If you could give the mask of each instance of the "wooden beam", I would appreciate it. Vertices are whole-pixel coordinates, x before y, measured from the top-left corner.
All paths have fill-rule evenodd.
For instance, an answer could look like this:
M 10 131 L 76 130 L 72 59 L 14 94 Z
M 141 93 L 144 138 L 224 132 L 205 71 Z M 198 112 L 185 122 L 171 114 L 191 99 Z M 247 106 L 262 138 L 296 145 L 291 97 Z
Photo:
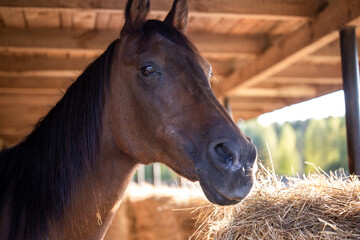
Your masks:
M 328 57 L 335 56 L 339 57 L 341 56 L 340 49 L 340 43 L 339 39 L 336 39 L 336 40 L 329 44 L 323 47 L 312 54 L 310 55 L 313 56 L 321 56 Z M 357 39 L 357 45 L 360 45 L 360 39 Z M 358 49 L 358 54 L 360 53 L 360 49 Z
M 21 72 L 27 71 L 48 70 L 67 70 L 80 71 L 85 69 L 87 65 L 88 65 L 95 59 L 81 58 L 52 58 L 40 56 L 6 56 L 0 55 L 0 71 Z
M 312 64 L 338 64 L 342 61 L 341 60 L 340 56 L 334 56 L 316 55 L 308 55 L 301 59 L 299 62 L 303 63 Z
M 326 85 L 332 85 L 341 84 L 342 80 L 340 77 L 330 77 L 332 78 L 326 77 L 278 77 L 271 77 L 266 80 L 266 83 L 272 84 L 285 85 L 290 83 L 295 84 L 307 84 Z
M 63 89 L 67 89 L 73 81 L 73 78 L 34 78 L 4 77 L 0 77 L 0 88 L 50 88 Z
M 269 37 L 265 36 L 254 36 L 234 35 L 234 36 L 222 34 L 198 33 L 188 33 L 187 35 L 192 42 L 198 47 L 200 51 L 206 54 L 220 54 L 218 53 L 226 54 L 230 54 L 235 55 L 236 53 L 247 54 L 253 54 L 257 55 L 264 51 L 269 45 L 270 41 Z
M 236 94 L 236 88 L 252 86 L 277 73 L 283 70 L 303 57 L 310 54 L 338 38 L 338 34 L 334 32 L 356 18 L 360 15 L 360 1 L 346 0 L 341 1 L 331 1 L 327 7 L 317 15 L 311 23 L 305 25 L 295 32 L 285 37 L 268 49 L 256 59 L 245 67 L 237 71 L 229 78 L 220 85 L 215 88 L 216 95 L 220 96 Z
M 38 28 L 30 29 L 0 28 L 0 50 L 6 50 L 15 48 L 44 53 L 51 51 L 61 51 L 88 52 L 92 52 L 95 54 L 101 54 L 110 43 L 118 37 L 118 31 L 102 30 L 103 31 L 95 30 L 85 30 L 63 29 L 44 29 Z
M 341 66 L 340 62 L 334 64 L 324 63 L 314 63 L 300 62 L 287 67 L 287 68 L 274 74 L 273 77 L 302 78 L 341 78 Z
M 252 97 L 293 97 L 297 98 L 302 97 L 306 97 L 310 98 L 316 96 L 317 92 L 316 88 L 309 86 L 296 86 L 294 87 L 290 87 L 268 88 L 253 88 L 243 89 L 239 88 L 233 96 Z
M 0 78 L 10 77 L 11 78 L 27 77 L 28 78 L 37 78 L 41 77 L 46 78 L 62 78 L 75 79 L 86 67 L 89 64 L 93 61 L 93 59 L 83 58 L 51 58 L 39 56 L 30 57 L 28 56 L 4 56 L 0 55 Z
M 0 50 L 7 51 L 14 49 L 20 49 L 24 51 L 46 54 L 50 52 L 63 52 L 86 53 L 96 55 L 101 54 L 111 42 L 117 38 L 119 31 L 115 30 L 90 30 L 68 29 L 27 29 L 5 28 L 0 28 Z M 234 36 L 206 33 L 189 33 L 188 36 L 200 50 L 204 54 L 209 56 L 214 55 L 222 55 L 220 54 L 235 56 L 238 54 L 242 56 L 244 55 L 253 56 L 264 50 L 269 45 L 269 39 L 258 36 Z
M 26 78 L 50 78 L 55 77 L 60 78 L 62 77 L 75 79 L 81 72 L 80 71 L 68 70 L 38 70 L 32 71 L 34 70 L 28 70 L 30 71 L 14 72 L 4 71 L 0 71 L 0 77 L 6 77 L 17 78 L 21 77 Z
M 4 107 L 11 106 L 32 106 L 36 105 L 45 106 L 54 106 L 56 103 L 62 96 L 61 94 L 53 95 L 29 95 L 21 94 L 23 95 L 9 94 L 0 94 L 0 105 L 1 109 L 4 109 Z
M 261 102 L 253 100 L 254 101 L 235 101 L 237 102 L 232 101 L 230 105 L 231 105 L 231 108 L 235 111 L 243 111 L 247 110 L 260 111 L 269 111 L 283 107 L 286 104 L 282 101 L 280 101 L 270 100 L 266 102 L 262 101 Z
M 199 0 L 195 1 L 189 1 L 190 14 L 205 14 L 207 13 L 223 15 L 238 15 L 277 19 L 312 17 L 321 9 L 326 5 L 327 1 L 323 0 L 291 0 L 283 1 L 269 0 L 265 1 L 261 0 L 254 0 L 250 1 L 246 0 L 239 0 L 235 1 L 231 0 L 214 0 L 210 1 L 206 0 Z M 1 0 L 1 6 L 14 7 L 40 8 L 75 9 L 88 9 L 113 10 L 123 10 L 126 4 L 127 0 L 95 0 L 91 1 L 71 0 L 50 0 L 46 1 L 38 0 Z M 164 0 L 151 0 L 151 8 L 153 11 L 168 12 L 171 7 L 172 1 Z
M 34 127 L 40 118 L 44 116 L 43 114 L 39 113 L 18 112 L 13 114 L 17 114 L 18 115 L 8 114 L 4 113 L 0 111 L 0 128 L 5 127 L 14 127 L 25 126 Z
M 57 95 L 61 96 L 66 90 L 67 89 L 48 88 L 0 88 L 0 94 L 6 94 L 25 95 Z

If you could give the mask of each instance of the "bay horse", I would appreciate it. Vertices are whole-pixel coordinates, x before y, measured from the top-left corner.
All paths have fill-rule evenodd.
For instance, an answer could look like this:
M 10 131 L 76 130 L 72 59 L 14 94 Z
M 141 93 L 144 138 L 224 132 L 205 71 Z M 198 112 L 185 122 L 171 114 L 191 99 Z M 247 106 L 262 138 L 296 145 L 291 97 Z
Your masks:
M 199 181 L 206 196 L 210 202 L 221 205 L 235 204 L 245 198 L 253 186 L 256 149 L 249 138 L 242 133 L 213 94 L 210 84 L 211 67 L 184 34 L 187 23 L 188 8 L 186 0 L 175 0 L 171 9 L 164 21 L 147 20 L 150 4 L 148 0 L 128 0 L 125 11 L 125 23 L 119 38 L 109 45 L 106 51 L 89 66 L 68 89 L 62 98 L 36 126 L 30 135 L 17 145 L 0 153 L 0 239 L 102 239 L 118 208 L 127 185 L 139 164 L 164 163 L 180 175 L 192 181 Z

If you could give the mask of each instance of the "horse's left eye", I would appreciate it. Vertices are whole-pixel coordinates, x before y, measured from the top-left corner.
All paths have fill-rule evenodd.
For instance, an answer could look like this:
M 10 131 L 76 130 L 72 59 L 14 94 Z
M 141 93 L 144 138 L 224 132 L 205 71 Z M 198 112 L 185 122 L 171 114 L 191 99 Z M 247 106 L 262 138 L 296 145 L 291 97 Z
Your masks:
M 144 67 L 142 67 L 141 70 L 142 75 L 146 77 L 150 77 L 153 76 L 158 75 L 158 72 L 155 67 L 154 67 L 150 65 Z

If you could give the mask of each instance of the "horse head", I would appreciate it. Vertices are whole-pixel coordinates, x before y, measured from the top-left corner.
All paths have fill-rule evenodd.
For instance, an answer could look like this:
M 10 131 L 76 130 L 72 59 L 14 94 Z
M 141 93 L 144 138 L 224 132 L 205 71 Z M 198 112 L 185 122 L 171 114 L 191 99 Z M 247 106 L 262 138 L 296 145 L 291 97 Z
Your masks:
M 216 98 L 211 88 L 212 69 L 208 62 L 202 57 L 191 42 L 184 35 L 188 17 L 188 8 L 186 0 L 175 0 L 171 10 L 164 21 L 146 19 L 149 11 L 150 5 L 148 0 L 128 0 L 125 12 L 125 23 L 115 48 L 110 81 L 111 128 L 116 145 L 126 154 L 139 163 L 148 164 L 154 162 L 162 162 L 179 174 L 192 181 L 199 181 L 206 196 L 211 202 L 222 205 L 234 204 L 244 199 L 251 190 L 254 180 L 254 167 L 257 154 L 256 149 L 249 138 L 243 134 Z

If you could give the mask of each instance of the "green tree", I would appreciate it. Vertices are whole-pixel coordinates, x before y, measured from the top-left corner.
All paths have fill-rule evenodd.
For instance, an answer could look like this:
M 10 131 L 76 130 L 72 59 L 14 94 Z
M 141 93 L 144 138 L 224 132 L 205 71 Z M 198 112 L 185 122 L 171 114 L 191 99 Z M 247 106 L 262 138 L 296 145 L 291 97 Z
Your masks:
M 277 135 L 273 125 L 265 126 L 261 125 L 257 120 L 258 119 L 254 119 L 245 122 L 240 125 L 241 130 L 248 136 L 252 139 L 254 144 L 257 148 L 258 153 L 258 157 L 262 162 L 262 163 L 270 168 L 271 164 L 267 143 L 269 145 L 271 156 L 273 159 L 276 157 L 277 141 Z
M 296 133 L 294 129 L 289 123 L 285 123 L 282 127 L 280 133 L 279 141 L 277 151 L 277 156 L 274 160 L 274 166 L 277 173 L 281 175 L 291 175 L 294 173 L 299 173 L 300 170 L 302 170 L 302 164 L 300 160 L 300 156 L 296 146 L 297 140 Z
M 346 135 L 344 118 L 337 118 L 331 117 L 331 118 L 319 120 L 311 120 L 305 134 L 305 139 L 304 154 L 306 161 L 314 164 L 319 167 L 325 171 L 335 170 L 339 168 L 343 168 L 347 171 Z M 307 172 L 314 171 L 313 167 L 308 165 L 306 168 Z

